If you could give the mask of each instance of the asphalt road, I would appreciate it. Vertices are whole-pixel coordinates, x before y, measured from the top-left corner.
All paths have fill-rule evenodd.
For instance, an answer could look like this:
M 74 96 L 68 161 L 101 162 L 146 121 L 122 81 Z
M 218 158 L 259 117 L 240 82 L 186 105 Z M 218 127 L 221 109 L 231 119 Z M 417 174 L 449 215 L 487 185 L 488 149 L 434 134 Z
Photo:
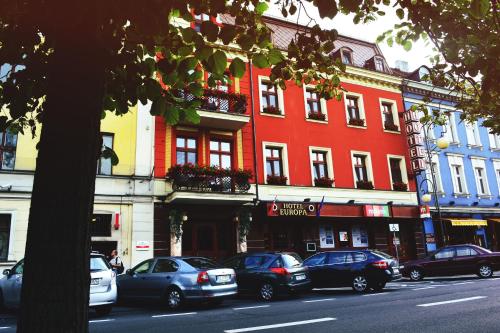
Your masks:
M 466 277 L 435 279 L 418 282 L 401 281 L 388 284 L 387 289 L 380 293 L 356 294 L 347 288 L 322 290 L 316 290 L 309 294 L 293 297 L 287 297 L 268 303 L 260 302 L 250 296 L 228 300 L 218 307 L 199 306 L 189 306 L 178 312 L 170 312 L 160 304 L 147 304 L 117 306 L 109 316 L 101 317 L 90 314 L 90 332 L 120 333 L 127 332 L 157 332 L 204 333 L 217 332 L 221 333 L 266 332 L 272 333 L 317 332 L 371 332 L 410 332 L 414 333 L 427 332 L 437 333 L 444 332 L 464 332 L 473 333 L 500 332 L 500 277 L 484 280 L 471 276 Z M 15 332 L 15 313 L 0 314 L 0 332 Z

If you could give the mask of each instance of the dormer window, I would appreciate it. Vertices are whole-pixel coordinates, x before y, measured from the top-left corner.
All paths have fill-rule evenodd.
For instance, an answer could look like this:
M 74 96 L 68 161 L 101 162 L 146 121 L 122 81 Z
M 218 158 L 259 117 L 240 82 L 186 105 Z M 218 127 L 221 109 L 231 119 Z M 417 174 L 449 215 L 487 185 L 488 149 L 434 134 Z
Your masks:
M 383 59 L 379 57 L 375 57 L 374 59 L 375 69 L 376 71 L 380 71 L 383 72 L 384 70 L 384 63 Z
M 352 50 L 344 48 L 345 49 L 341 49 L 341 55 L 342 63 L 348 65 L 352 65 L 353 63 Z

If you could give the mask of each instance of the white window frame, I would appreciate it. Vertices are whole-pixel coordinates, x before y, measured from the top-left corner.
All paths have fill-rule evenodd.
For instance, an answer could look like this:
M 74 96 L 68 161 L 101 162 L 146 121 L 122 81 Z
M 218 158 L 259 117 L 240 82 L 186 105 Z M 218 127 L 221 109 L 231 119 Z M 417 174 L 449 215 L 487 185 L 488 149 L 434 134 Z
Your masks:
M 397 102 L 394 100 L 382 98 L 379 98 L 379 105 L 381 117 L 382 127 L 384 131 L 384 132 L 393 133 L 401 133 L 401 127 L 399 119 L 399 114 L 397 106 Z M 391 104 L 391 108 L 392 114 L 394 120 L 394 124 L 398 126 L 399 130 L 398 131 L 394 131 L 386 130 L 385 127 L 383 108 L 383 103 L 387 104 Z M 366 125 L 366 121 L 365 119 L 365 123 Z
M 0 209 L 0 214 L 3 214 L 10 215 L 10 224 L 9 239 L 9 243 L 7 257 L 7 261 L 13 261 L 21 259 L 19 258 L 15 258 L 14 253 L 15 234 L 16 220 L 17 211 L 13 210 L 4 210 Z
M 340 49 L 340 54 L 341 62 L 345 65 L 349 66 L 353 66 L 354 64 L 354 51 L 348 47 L 345 47 L 345 46 Z M 348 52 L 350 55 L 350 63 L 346 63 L 342 60 L 344 59 L 343 54 L 344 52 Z
M 497 188 L 500 194 L 500 159 L 492 159 L 495 175 L 497 182 Z
M 496 151 L 500 150 L 500 135 L 498 134 L 496 134 L 488 133 L 490 146 L 490 150 L 492 151 Z
M 432 163 L 436 165 L 436 169 L 434 173 L 436 180 L 436 191 L 439 193 L 444 193 L 441 174 L 439 158 L 438 154 L 433 153 L 432 156 Z M 426 177 L 428 181 L 432 182 L 433 178 L 432 177 L 431 171 L 432 165 L 428 166 L 428 167 L 425 172 L 426 172 Z M 432 184 L 428 182 L 427 185 L 428 191 L 432 191 Z
M 402 175 L 402 181 L 407 184 L 407 191 L 409 191 L 410 190 L 409 185 L 408 176 L 405 157 L 401 155 L 397 155 L 387 154 L 387 161 L 390 178 L 391 188 L 391 190 L 394 190 L 393 185 L 393 180 L 391 166 L 390 162 L 391 158 L 394 159 L 399 159 L 400 161 L 400 168 Z
M 325 115 L 325 120 L 323 121 L 316 120 L 314 119 L 310 119 L 308 114 L 307 107 L 307 103 L 306 90 L 308 89 L 312 89 L 316 90 L 316 87 L 313 85 L 307 85 L 303 84 L 304 107 L 305 117 L 307 121 L 323 123 L 328 121 L 328 117 L 327 102 L 324 98 L 320 98 L 319 101 L 320 112 Z
M 379 56 L 375 56 L 373 62 L 374 60 L 374 69 L 377 71 L 384 72 L 386 68 L 385 62 L 383 58 Z M 377 66 L 377 61 L 380 61 L 382 65 L 382 69 L 378 69 Z
M 275 142 L 263 141 L 262 143 L 263 169 L 264 180 L 264 184 L 267 184 L 267 178 L 266 153 L 266 147 L 276 147 L 281 148 L 283 168 L 283 176 L 287 177 L 286 185 L 290 185 L 289 168 L 288 161 L 287 144 L 285 143 L 279 143 Z
M 478 124 L 477 122 L 472 123 L 465 122 L 466 133 L 468 145 L 469 148 L 474 147 L 482 147 Z
M 469 192 L 467 184 L 467 181 L 465 173 L 464 162 L 464 156 L 459 154 L 452 154 L 448 153 L 447 155 L 453 186 L 455 196 L 469 196 Z M 454 166 L 460 166 L 460 177 L 462 181 L 462 185 L 463 191 L 461 192 L 458 191 L 458 184 L 456 180 L 455 169 L 454 171 Z
M 371 154 L 370 152 L 351 150 L 351 164 L 353 179 L 354 184 L 354 188 L 357 188 L 357 184 L 356 175 L 354 164 L 354 155 L 362 155 L 366 156 L 365 164 L 366 164 L 367 171 L 368 181 L 371 181 L 374 188 L 375 188 L 375 184 L 372 165 Z
M 471 161 L 475 178 L 477 192 L 477 196 L 481 198 L 488 197 L 492 196 L 491 195 L 491 191 L 489 185 L 488 177 L 487 172 L 485 160 L 487 159 L 480 157 L 470 157 Z M 482 169 L 483 175 L 482 177 L 483 179 L 485 189 L 485 193 L 480 193 L 480 187 L 479 176 L 477 172 L 477 169 Z
M 314 179 L 314 170 L 313 166 L 312 157 L 313 151 L 317 151 L 322 152 L 326 154 L 326 158 L 327 168 L 329 178 L 333 180 L 334 181 L 332 185 L 333 188 L 335 186 L 335 182 L 333 165 L 331 148 L 327 148 L 314 146 L 309 146 L 309 158 L 311 174 L 311 178 L 312 186 L 315 186 Z
M 450 111 L 452 112 L 449 112 L 448 120 L 444 126 L 446 129 L 444 136 L 448 138 L 450 142 L 450 144 L 455 144 L 459 146 L 460 142 L 457 130 L 457 125 L 455 115 L 456 112 Z
M 346 121 L 347 126 L 350 127 L 363 129 L 367 129 L 367 122 L 364 105 L 363 95 L 358 93 L 350 92 L 344 92 L 344 97 L 343 95 Z M 358 99 L 358 106 L 360 114 L 361 119 L 364 119 L 364 124 L 366 125 L 362 126 L 349 125 L 349 116 L 347 98 L 350 97 L 354 97 Z
M 260 75 L 258 77 L 258 83 L 259 105 L 259 111 L 260 115 L 275 117 L 283 118 L 285 116 L 284 97 L 283 91 L 277 84 L 275 85 L 278 105 L 279 111 L 280 109 L 281 114 L 277 115 L 266 113 L 263 112 L 262 95 L 261 87 L 262 83 L 262 81 L 270 81 L 269 77 Z

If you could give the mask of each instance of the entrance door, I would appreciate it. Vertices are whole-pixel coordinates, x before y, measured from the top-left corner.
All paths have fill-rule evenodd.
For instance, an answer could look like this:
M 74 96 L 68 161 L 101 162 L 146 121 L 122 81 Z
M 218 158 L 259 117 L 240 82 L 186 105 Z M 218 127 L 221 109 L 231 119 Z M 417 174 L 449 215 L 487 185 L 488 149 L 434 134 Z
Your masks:
M 96 251 L 106 256 L 106 257 L 110 256 L 112 250 L 116 250 L 117 248 L 117 241 L 91 241 L 91 249 L 92 251 Z
M 204 257 L 216 260 L 220 260 L 228 257 L 232 254 L 234 245 L 236 240 L 236 235 L 234 231 L 234 226 L 229 225 L 229 223 L 189 223 L 184 226 L 182 245 L 182 251 L 183 255 Z

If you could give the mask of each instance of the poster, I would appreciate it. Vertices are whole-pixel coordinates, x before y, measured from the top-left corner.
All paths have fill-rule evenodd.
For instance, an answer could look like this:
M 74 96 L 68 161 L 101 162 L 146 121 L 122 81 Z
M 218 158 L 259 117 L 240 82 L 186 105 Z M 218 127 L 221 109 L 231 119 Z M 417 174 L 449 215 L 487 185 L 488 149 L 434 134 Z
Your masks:
M 321 225 L 319 230 L 320 234 L 320 244 L 321 248 L 335 248 L 334 237 L 333 229 L 332 225 Z
M 359 226 L 354 226 L 352 227 L 352 231 L 353 247 L 368 247 L 368 234 L 366 228 L 358 225 Z
M 341 242 L 347 242 L 349 241 L 348 232 L 346 231 L 340 231 L 339 234 L 339 238 Z

